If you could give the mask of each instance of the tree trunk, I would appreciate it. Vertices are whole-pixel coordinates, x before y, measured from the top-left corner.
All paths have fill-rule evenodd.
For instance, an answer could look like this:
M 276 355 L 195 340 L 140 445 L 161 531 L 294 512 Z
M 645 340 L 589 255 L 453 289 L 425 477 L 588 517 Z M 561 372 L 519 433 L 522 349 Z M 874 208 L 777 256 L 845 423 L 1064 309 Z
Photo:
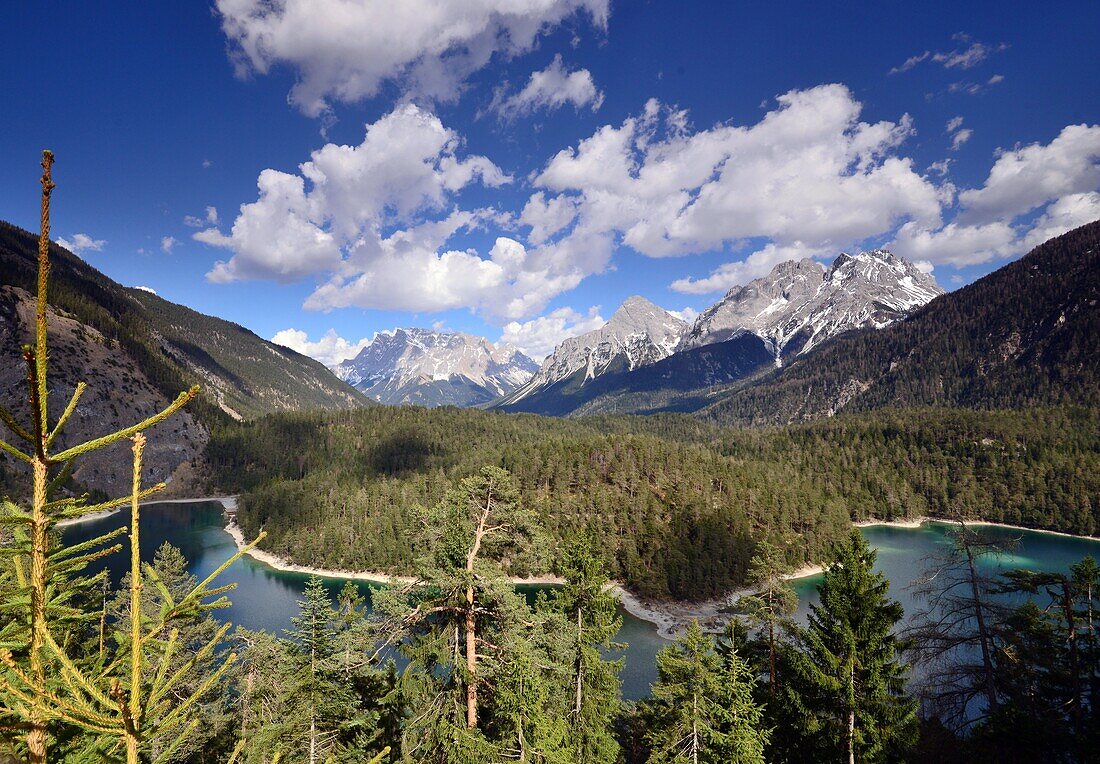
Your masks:
M 968 562 L 972 595 L 983 663 L 984 679 L 984 689 L 990 712 L 997 707 L 997 698 L 994 680 L 994 673 L 991 656 L 990 640 L 985 621 L 978 585 L 976 568 L 972 551 L 968 542 L 964 541 L 964 546 Z
M 771 698 L 774 699 L 776 691 L 776 657 L 775 634 L 775 626 L 774 622 L 769 622 L 769 693 Z
M 697 694 L 693 694 L 692 700 L 693 704 L 692 729 L 691 756 L 693 764 L 698 764 L 699 760 L 699 751 L 698 714 L 698 698 Z
M 1063 578 L 1061 582 L 1061 591 L 1064 614 L 1067 622 L 1067 637 L 1069 642 L 1073 692 L 1073 704 L 1074 738 L 1080 745 L 1083 741 L 1083 723 L 1082 719 L 1083 705 L 1083 696 L 1075 617 L 1072 595 L 1069 580 Z
M 46 626 L 45 602 L 46 586 L 46 560 L 48 549 L 47 517 L 45 508 L 47 501 L 47 465 L 44 459 L 36 458 L 33 465 L 34 475 L 31 534 L 32 538 L 31 579 L 31 637 L 29 658 L 32 676 L 38 687 L 45 688 L 45 669 L 42 657 Z M 30 727 L 26 739 L 30 764 L 47 764 L 47 725 L 39 705 L 42 701 L 36 697 L 30 708 Z
M 466 642 L 466 660 L 468 677 L 466 690 L 467 718 L 467 728 L 476 729 L 478 722 L 478 708 L 476 626 L 474 574 L 475 563 L 486 531 L 486 525 L 492 508 L 493 496 L 493 486 L 491 481 L 487 487 L 486 500 L 476 527 L 474 542 L 467 556 L 466 569 L 468 580 L 466 591 L 466 600 L 467 608 L 465 620 Z
M 582 610 L 578 605 L 577 612 L 577 648 L 576 671 L 575 708 L 575 714 L 580 717 L 582 706 L 583 655 L 582 640 L 583 621 L 582 620 Z
M 854 742 L 856 717 L 855 700 L 855 665 L 853 661 L 850 671 L 849 691 L 848 729 L 847 732 L 848 756 L 849 764 L 855 764 Z

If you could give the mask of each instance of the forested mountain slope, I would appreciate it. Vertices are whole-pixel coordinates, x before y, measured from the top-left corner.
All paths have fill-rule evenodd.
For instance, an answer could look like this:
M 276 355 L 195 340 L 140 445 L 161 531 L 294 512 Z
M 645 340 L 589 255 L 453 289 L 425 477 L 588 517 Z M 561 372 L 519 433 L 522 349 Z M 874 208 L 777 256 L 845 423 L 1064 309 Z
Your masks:
M 1044 243 L 1019 260 L 955 292 L 938 297 L 908 319 L 883 329 L 839 338 L 781 370 L 763 375 L 699 414 L 722 424 L 779 424 L 828 416 L 840 411 L 858 411 L 890 406 L 956 406 L 987 408 L 1063 404 L 1100 404 L 1100 228 L 1099 220 Z
M 1100 429 L 1095 410 L 1063 408 L 1010 412 L 924 410 L 880 412 L 776 429 L 725 431 L 682 416 L 557 419 L 457 409 L 373 408 L 356 411 L 275 415 L 227 428 L 214 436 L 205 454 L 218 491 L 243 492 L 237 518 L 248 537 L 266 529 L 264 548 L 302 564 L 366 570 L 409 571 L 412 563 L 410 541 L 416 505 L 431 506 L 461 479 L 490 464 L 514 473 L 524 501 L 538 512 L 554 539 L 567 539 L 587 530 L 599 536 L 612 574 L 645 595 L 699 598 L 722 592 L 742 582 L 746 566 L 760 539 L 770 538 L 783 545 L 792 564 L 816 560 L 848 529 L 850 519 L 965 513 L 970 516 L 1089 534 L 1100 528 Z
M 275 411 L 322 407 L 349 407 L 367 404 L 366 399 L 316 361 L 261 338 L 241 326 L 176 305 L 150 293 L 121 286 L 57 245 L 51 247 L 50 320 L 51 358 L 55 399 L 67 401 L 78 380 L 91 383 L 68 433 L 75 438 L 112 430 L 135 416 L 153 413 L 193 383 L 202 385 L 204 395 L 171 424 L 154 429 L 150 442 L 151 479 L 167 479 L 201 450 L 211 425 L 233 419 L 248 418 Z M 0 221 L 0 403 L 18 414 L 26 411 L 24 370 L 20 350 L 33 328 L 33 297 L 37 268 L 37 237 Z M 125 488 L 129 481 L 127 459 L 105 452 L 78 465 L 75 477 L 85 487 L 113 491 Z

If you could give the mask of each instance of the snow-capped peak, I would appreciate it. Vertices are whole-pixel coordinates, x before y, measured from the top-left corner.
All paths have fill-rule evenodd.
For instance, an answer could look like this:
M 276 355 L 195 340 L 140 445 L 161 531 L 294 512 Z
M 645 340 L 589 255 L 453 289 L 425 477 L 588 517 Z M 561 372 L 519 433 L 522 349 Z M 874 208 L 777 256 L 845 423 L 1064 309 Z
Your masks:
M 580 385 L 609 371 L 630 370 L 658 361 L 672 354 L 678 346 L 688 324 L 645 298 L 633 295 L 623 302 L 603 327 L 573 338 L 566 339 L 555 348 L 529 382 L 509 397 L 509 402 L 515 402 L 537 391 L 577 375 Z
M 877 249 L 856 254 L 841 253 L 828 268 L 810 259 L 780 263 L 766 276 L 730 290 L 723 299 L 701 314 L 685 337 L 682 349 L 720 342 L 747 331 L 758 335 L 772 346 L 778 364 L 783 356 L 807 352 L 828 339 L 848 330 L 867 327 L 881 328 L 899 319 L 943 293 L 933 277 L 886 250 Z
M 510 392 L 525 383 L 538 368 L 535 362 L 509 344 L 495 345 L 484 338 L 458 332 L 444 332 L 418 328 L 400 328 L 380 332 L 356 357 L 333 368 L 337 376 L 379 401 L 392 404 L 411 403 L 426 405 L 471 405 L 483 403 Z

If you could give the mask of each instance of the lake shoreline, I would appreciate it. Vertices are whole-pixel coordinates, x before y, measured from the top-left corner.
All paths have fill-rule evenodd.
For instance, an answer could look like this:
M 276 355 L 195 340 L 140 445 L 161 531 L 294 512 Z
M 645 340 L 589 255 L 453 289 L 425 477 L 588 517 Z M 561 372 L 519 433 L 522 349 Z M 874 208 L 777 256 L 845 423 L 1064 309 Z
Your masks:
M 858 528 L 871 527 L 891 527 L 909 529 L 916 529 L 927 523 L 939 523 L 947 525 L 960 525 L 960 521 L 929 516 L 922 516 L 918 518 L 898 520 L 869 520 L 854 522 L 853 525 Z M 1100 536 L 1083 535 L 992 521 L 973 520 L 975 521 L 965 521 L 966 526 L 979 526 L 994 527 L 1069 538 L 1086 540 L 1100 543 Z
M 705 631 L 717 633 L 722 631 L 733 616 L 732 608 L 740 597 L 752 592 L 749 588 L 741 587 L 707 600 L 692 602 L 645 598 L 630 591 L 620 582 L 612 582 L 610 588 L 619 599 L 624 610 L 633 617 L 651 624 L 661 638 L 671 640 L 682 634 L 693 620 L 699 620 Z M 297 564 L 270 552 L 253 548 L 246 554 L 257 562 L 280 571 L 380 584 L 407 583 L 415 580 L 409 576 L 392 575 L 380 572 L 324 568 Z M 141 502 L 142 506 L 216 501 L 223 505 L 228 521 L 223 530 L 232 538 L 236 548 L 241 551 L 246 545 L 243 532 L 236 522 L 237 496 L 212 496 L 189 499 L 166 499 Z M 861 528 L 877 526 L 916 529 L 928 522 L 950 524 L 958 524 L 948 519 L 922 516 L 900 520 L 866 520 L 852 523 L 854 527 Z M 988 521 L 973 521 L 966 524 L 996 527 L 1099 542 L 1100 538 Z M 511 582 L 518 585 L 550 586 L 565 583 L 560 577 L 552 575 L 513 577 Z M 124 510 L 125 506 L 59 522 L 58 526 L 72 525 L 103 518 Z M 820 564 L 808 564 L 784 577 L 788 580 L 795 580 L 820 574 L 824 570 Z
M 699 620 L 705 631 L 720 633 L 732 616 L 730 609 L 740 597 L 751 592 L 749 588 L 738 588 L 718 597 L 698 602 L 682 602 L 671 600 L 651 600 L 632 593 L 620 582 L 612 581 L 609 588 L 618 598 L 627 613 L 654 626 L 659 636 L 671 640 L 682 634 L 692 620 Z M 414 581 L 414 577 L 388 574 L 380 572 L 322 568 L 297 564 L 269 552 L 254 548 L 245 554 L 258 562 L 276 570 L 330 578 L 364 581 L 381 584 L 408 583 Z M 511 577 L 510 582 L 516 585 L 554 586 L 564 584 L 564 578 L 548 574 L 528 577 Z M 238 552 L 247 546 L 242 529 L 231 517 L 224 530 L 233 540 Z M 816 575 L 823 571 L 822 566 L 811 563 L 785 576 L 789 580 Z

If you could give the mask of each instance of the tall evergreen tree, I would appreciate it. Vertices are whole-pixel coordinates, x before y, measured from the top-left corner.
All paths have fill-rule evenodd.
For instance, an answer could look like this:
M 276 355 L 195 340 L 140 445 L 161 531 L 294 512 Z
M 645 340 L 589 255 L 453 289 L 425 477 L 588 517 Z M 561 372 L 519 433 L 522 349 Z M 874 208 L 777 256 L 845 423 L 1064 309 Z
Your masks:
M 515 591 L 503 566 L 523 571 L 540 552 L 539 529 L 532 513 L 521 504 L 512 476 L 500 468 L 488 467 L 465 479 L 436 506 L 422 512 L 416 547 L 421 551 L 416 579 L 407 585 L 379 590 L 375 595 L 377 629 L 386 639 L 395 642 L 409 661 L 403 684 L 414 713 L 406 725 L 402 745 L 404 755 L 414 761 L 467 763 L 497 761 L 509 751 L 530 761 L 550 754 L 539 746 L 553 742 L 532 739 L 531 725 L 521 723 L 535 712 L 529 703 L 543 694 L 529 669 L 548 670 L 532 658 L 534 648 L 526 642 L 530 630 L 540 628 L 529 604 Z M 513 685 L 518 682 L 532 691 L 526 693 Z M 512 701 L 496 704 L 497 697 Z
M 566 617 L 564 662 L 569 666 L 568 707 L 569 745 L 573 760 L 602 764 L 614 762 L 618 755 L 618 747 L 610 728 L 620 702 L 620 674 L 625 659 L 606 660 L 605 651 L 624 647 L 613 642 L 623 620 L 616 614 L 617 599 L 611 592 L 594 537 L 587 536 L 568 546 L 559 564 L 559 572 L 565 580 L 564 585 L 554 591 L 552 604 Z
M 876 555 L 858 531 L 853 530 L 846 543 L 839 545 L 818 589 L 821 604 L 811 605 L 807 628 L 801 633 L 801 650 L 798 656 L 798 689 L 815 725 L 810 731 L 818 741 L 819 760 L 866 762 L 884 761 L 890 753 L 898 754 L 914 742 L 916 730 L 916 702 L 906 692 L 907 665 L 900 660 L 895 630 L 904 613 L 899 603 L 889 598 L 889 583 L 884 575 L 873 571 Z
M 734 651 L 724 662 L 715 649 L 714 639 L 703 633 L 697 621 L 693 621 L 684 636 L 659 652 L 657 658 L 658 678 L 652 689 L 649 717 L 653 725 L 646 737 L 651 750 L 649 761 L 653 764 L 687 763 L 692 764 L 762 764 L 768 734 L 762 727 L 762 713 L 751 697 L 755 678 Z
M 750 626 L 761 629 L 767 641 L 768 661 L 767 673 L 769 697 L 774 698 L 778 682 L 777 671 L 778 639 L 783 626 L 797 609 L 798 597 L 786 578 L 791 571 L 780 549 L 766 539 L 759 542 L 757 554 L 751 559 L 748 574 L 748 582 L 755 592 L 738 599 L 738 611 L 746 616 Z

